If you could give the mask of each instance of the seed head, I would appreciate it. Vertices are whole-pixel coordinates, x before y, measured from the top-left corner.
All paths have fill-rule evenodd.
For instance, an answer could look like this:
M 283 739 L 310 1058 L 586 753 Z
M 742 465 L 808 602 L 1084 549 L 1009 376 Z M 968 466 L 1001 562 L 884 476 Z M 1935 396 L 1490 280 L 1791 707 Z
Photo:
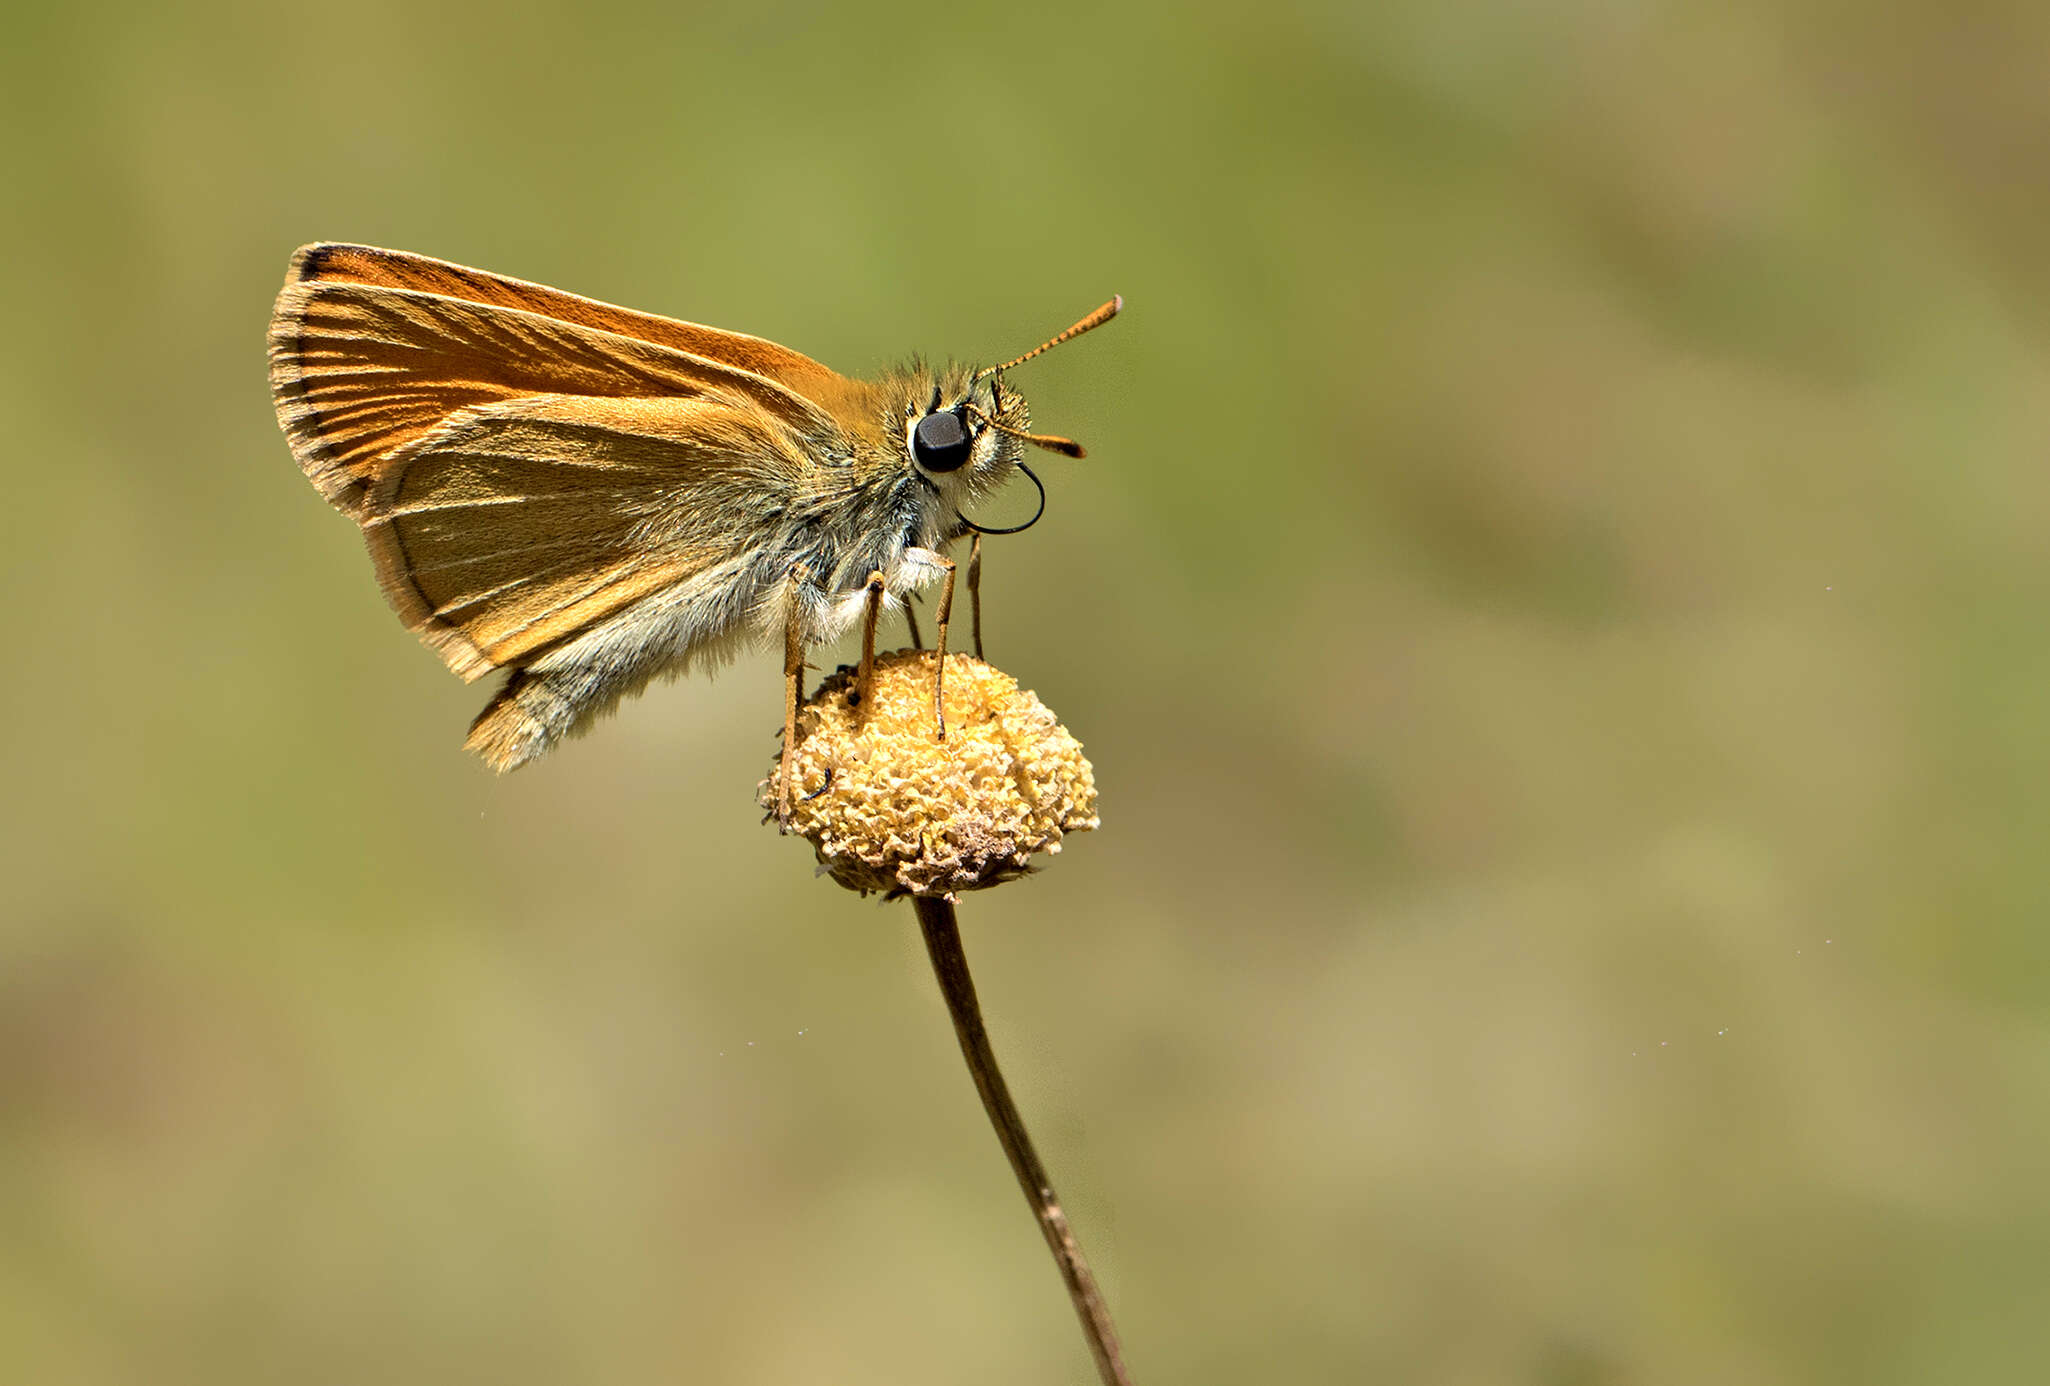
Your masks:
M 799 710 L 792 814 L 786 830 L 811 840 L 822 868 L 850 890 L 946 897 L 1027 874 L 1035 852 L 1058 853 L 1066 833 L 1098 827 L 1093 773 L 1080 745 L 1033 693 L 999 670 L 966 654 L 948 655 L 944 683 L 946 739 L 935 738 L 932 651 L 899 651 L 876 659 L 870 707 L 852 703 L 857 671 L 842 667 Z M 774 765 L 759 794 L 764 808 L 775 806 L 778 771 Z

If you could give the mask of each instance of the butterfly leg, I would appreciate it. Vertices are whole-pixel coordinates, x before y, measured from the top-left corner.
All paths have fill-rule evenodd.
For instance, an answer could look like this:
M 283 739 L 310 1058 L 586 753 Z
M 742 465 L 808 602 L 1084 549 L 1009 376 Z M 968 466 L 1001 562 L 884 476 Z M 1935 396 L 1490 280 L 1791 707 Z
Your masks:
M 944 565 L 945 573 L 936 612 L 938 632 L 937 637 L 934 689 L 936 740 L 945 741 L 945 726 L 943 704 L 943 686 L 947 652 L 947 636 L 955 587 L 956 563 L 942 555 L 935 555 L 939 563 Z
M 968 565 L 967 585 L 970 597 L 974 653 L 978 660 L 984 659 L 982 628 L 980 587 L 982 567 L 981 534 L 975 534 L 972 539 Z
M 802 636 L 801 603 L 794 599 L 790 602 L 786 620 L 785 643 L 785 691 L 784 728 L 777 801 L 778 825 L 787 825 L 791 814 L 794 776 L 794 760 L 797 743 L 797 713 L 801 697 L 804 662 L 804 644 Z
M 907 598 L 904 607 L 904 613 L 909 633 L 910 647 L 915 650 L 923 648 L 922 634 L 912 605 Z
M 875 639 L 887 582 L 885 575 L 880 570 L 871 572 L 865 586 L 867 602 L 863 628 L 863 648 L 858 673 L 856 700 L 865 710 L 869 704 L 872 687 Z

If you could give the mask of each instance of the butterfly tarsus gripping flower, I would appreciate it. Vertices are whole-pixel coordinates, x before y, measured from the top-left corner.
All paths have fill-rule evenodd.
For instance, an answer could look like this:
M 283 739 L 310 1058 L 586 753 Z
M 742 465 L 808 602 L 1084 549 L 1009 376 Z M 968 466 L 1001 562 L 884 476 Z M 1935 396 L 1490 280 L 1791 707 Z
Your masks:
M 949 655 L 944 683 L 946 736 L 935 737 L 932 651 L 901 651 L 878 657 L 866 707 L 855 701 L 858 671 L 844 667 L 826 680 L 799 711 L 792 808 L 784 830 L 811 840 L 823 870 L 844 886 L 862 892 L 944 896 L 991 886 L 1029 872 L 1035 853 L 1058 853 L 1066 834 L 1098 827 L 1094 774 L 1078 743 L 1034 694 L 993 666 L 966 654 Z M 761 786 L 760 801 L 775 816 L 777 771 Z

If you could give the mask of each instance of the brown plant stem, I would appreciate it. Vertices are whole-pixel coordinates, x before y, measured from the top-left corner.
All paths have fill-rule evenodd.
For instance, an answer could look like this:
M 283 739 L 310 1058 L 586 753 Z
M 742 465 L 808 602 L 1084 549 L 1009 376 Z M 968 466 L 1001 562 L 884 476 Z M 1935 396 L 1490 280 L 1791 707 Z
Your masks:
M 961 942 L 953 900 L 914 895 L 914 904 L 930 957 L 972 1077 L 999 1140 L 1040 1226 L 1066 1285 L 1105 1386 L 1130 1386 L 1110 1315 L 1002 1077 L 986 1033 Z

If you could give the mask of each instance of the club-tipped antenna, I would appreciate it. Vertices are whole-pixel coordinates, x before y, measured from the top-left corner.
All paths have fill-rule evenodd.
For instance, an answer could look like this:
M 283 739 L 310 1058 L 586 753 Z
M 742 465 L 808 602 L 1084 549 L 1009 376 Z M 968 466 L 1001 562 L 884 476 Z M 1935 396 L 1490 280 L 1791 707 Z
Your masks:
M 1022 364 L 1049 350 L 1093 329 L 1112 319 L 1122 309 L 1122 296 L 1118 295 L 1082 319 L 1034 349 L 1010 361 L 978 371 L 974 378 L 978 380 Z

